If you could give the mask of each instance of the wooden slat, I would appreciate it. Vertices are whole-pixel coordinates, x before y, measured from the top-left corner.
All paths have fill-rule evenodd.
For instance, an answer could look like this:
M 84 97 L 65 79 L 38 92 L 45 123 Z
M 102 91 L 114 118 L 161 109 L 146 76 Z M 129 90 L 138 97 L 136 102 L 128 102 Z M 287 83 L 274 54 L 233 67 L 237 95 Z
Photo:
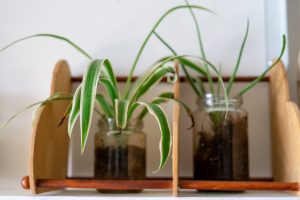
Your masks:
M 234 80 L 237 82 L 250 82 L 256 79 L 258 77 L 254 76 L 239 76 Z M 117 79 L 118 82 L 126 82 L 127 78 L 126 76 L 118 76 Z M 80 82 L 82 81 L 82 77 L 72 77 L 72 82 Z M 180 78 L 180 82 L 185 82 L 187 81 L 186 78 L 181 76 Z M 229 82 L 230 77 L 226 76 L 224 78 L 223 76 L 223 81 L 227 82 L 228 80 Z M 263 82 L 269 82 L 269 77 L 266 77 L 261 80 Z M 213 81 L 216 82 L 218 81 L 218 78 L 216 77 L 212 77 Z M 207 82 L 207 78 L 201 77 L 201 80 L 205 82 Z M 133 76 L 132 81 L 134 81 L 138 78 Z M 163 81 L 161 82 L 165 82 L 168 80 L 165 78 L 161 80 Z
M 105 189 L 124 190 L 133 189 L 137 190 L 144 189 L 173 189 L 172 180 L 106 180 L 84 179 L 39 179 L 35 182 L 38 187 L 49 188 L 82 188 Z M 183 180 L 179 180 L 179 187 L 182 189 L 214 190 L 278 190 L 295 191 L 299 191 L 299 184 L 296 182 L 275 182 L 241 181 L 205 181 Z M 29 189 L 30 187 L 28 180 L 28 177 L 24 177 L 22 181 L 22 185 L 25 189 Z
M 173 197 L 177 197 L 178 195 L 179 172 L 179 123 L 180 107 L 178 103 L 174 102 L 173 105 L 173 137 L 172 144 L 173 142 L 172 155 L 173 153 L 172 160 L 172 166 L 173 184 L 172 191 Z M 180 97 L 180 83 L 178 79 L 173 86 L 174 96 L 175 99 L 179 99 Z M 175 70 L 176 70 L 176 74 L 179 74 L 179 70 L 178 63 L 176 63 Z

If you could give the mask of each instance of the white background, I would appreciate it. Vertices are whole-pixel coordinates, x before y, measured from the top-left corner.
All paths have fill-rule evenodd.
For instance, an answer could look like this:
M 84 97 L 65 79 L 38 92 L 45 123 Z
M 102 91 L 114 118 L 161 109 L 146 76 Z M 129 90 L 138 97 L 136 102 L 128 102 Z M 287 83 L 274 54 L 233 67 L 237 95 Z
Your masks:
M 37 33 L 53 33 L 65 36 L 77 43 L 94 57 L 109 58 L 112 62 L 118 75 L 126 75 L 144 38 L 160 15 L 173 6 L 183 4 L 182 0 L 166 0 L 162 1 L 154 0 L 89 0 L 85 1 L 73 0 L 55 0 L 49 1 L 29 0 L 25 1 L 9 0 L 0 0 L 0 47 L 4 46 L 15 39 Z M 267 61 L 277 55 L 281 45 L 280 34 L 286 27 L 284 1 L 275 1 L 249 0 L 216 0 L 202 1 L 190 1 L 205 6 L 218 13 L 219 17 L 201 11 L 197 11 L 208 58 L 217 65 L 222 64 L 224 74 L 228 74 L 232 71 L 245 30 L 247 17 L 250 19 L 250 32 L 238 75 L 258 75 L 265 69 Z M 62 42 L 47 38 L 37 38 L 19 44 L 0 54 L 0 122 L 2 122 L 14 113 L 26 106 L 48 96 L 52 70 L 55 63 L 63 58 L 69 61 L 73 76 L 81 75 L 88 61 L 76 51 Z M 0 176 L 7 184 L 18 185 L 20 177 L 27 174 L 28 148 L 32 116 L 31 111 L 21 115 L 0 133 Z M 251 174 L 255 176 L 271 176 L 270 166 L 268 134 L 268 114 L 260 114 L 268 112 L 267 87 L 262 85 L 249 94 L 253 100 L 244 103 L 248 110 L 255 108 L 253 116 L 260 116 L 256 121 L 250 122 L 250 142 L 255 152 L 250 152 L 250 159 Z M 199 54 L 194 26 L 187 10 L 181 10 L 171 15 L 159 27 L 158 31 L 180 54 Z M 136 71 L 137 75 L 157 59 L 170 53 L 152 37 L 144 53 Z M 69 173 L 82 174 L 90 174 L 91 155 L 86 154 L 87 163 L 81 164 L 77 161 Z M 155 163 L 147 168 L 149 174 L 156 165 L 157 154 L 149 152 L 148 163 Z M 191 159 L 187 159 L 182 169 L 183 175 L 191 175 Z M 158 175 L 168 175 L 170 170 L 167 168 Z M 190 145 L 191 140 L 187 137 L 183 145 Z M 192 97 L 188 99 L 192 104 L 197 100 Z M 182 153 L 191 153 L 191 149 L 187 148 Z M 258 137 L 262 131 L 263 138 Z M 280 16 L 281 24 L 277 20 Z M 156 136 L 152 142 L 156 142 Z M 164 86 L 157 89 L 161 90 Z

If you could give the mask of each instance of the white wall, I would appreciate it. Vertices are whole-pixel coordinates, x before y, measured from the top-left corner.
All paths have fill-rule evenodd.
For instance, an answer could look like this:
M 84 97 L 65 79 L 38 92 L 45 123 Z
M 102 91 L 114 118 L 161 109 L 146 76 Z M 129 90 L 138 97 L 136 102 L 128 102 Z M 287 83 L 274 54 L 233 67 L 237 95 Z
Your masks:
M 32 34 L 45 32 L 58 34 L 66 36 L 74 41 L 95 57 L 105 57 L 110 58 L 118 75 L 126 75 L 129 70 L 138 49 L 146 35 L 160 15 L 170 7 L 183 3 L 182 0 L 151 1 L 147 0 L 89 0 L 85 1 L 67 0 L 51 0 L 46 1 L 32 0 L 23 1 L 11 0 L 0 0 L 0 47 L 18 38 Z M 220 18 L 204 12 L 196 12 L 200 19 L 203 38 L 206 48 L 208 58 L 217 65 L 221 62 L 224 74 L 229 74 L 233 68 L 246 26 L 246 20 L 248 16 L 251 22 L 249 37 L 241 65 L 239 75 L 257 75 L 262 72 L 267 62 L 266 49 L 265 10 L 266 4 L 261 0 L 229 0 L 225 2 L 220 0 L 200 1 L 195 0 L 190 3 L 198 3 L 211 9 L 218 13 Z M 47 38 L 39 38 L 21 43 L 0 54 L 0 123 L 18 110 L 31 103 L 47 97 L 49 91 L 51 71 L 56 61 L 62 58 L 67 59 L 71 66 L 73 75 L 81 75 L 88 61 L 74 50 L 64 43 Z M 0 178 L 12 180 L 12 185 L 19 185 L 18 179 L 27 173 L 27 161 L 28 145 L 31 127 L 31 113 L 27 112 L 16 119 L 0 134 Z M 179 11 L 171 16 L 159 27 L 159 31 L 180 54 L 198 54 L 198 50 L 195 32 L 190 16 L 187 11 Z M 141 73 L 146 67 L 160 57 L 169 54 L 154 38 L 150 42 L 146 49 L 137 70 L 137 74 Z M 269 160 L 264 158 L 268 155 L 269 145 L 262 144 L 264 156 L 257 161 L 258 165 L 254 166 L 256 173 L 270 175 Z M 264 130 L 269 128 L 266 123 Z
M 300 32 L 300 22 L 299 24 L 300 17 L 299 12 L 300 6 L 300 2 L 296 0 L 290 0 L 286 2 L 287 4 L 287 15 L 288 21 L 287 26 L 288 30 L 288 34 L 289 42 L 288 40 L 289 50 L 289 58 L 288 73 L 290 89 L 293 91 L 297 91 L 297 85 L 296 83 L 298 78 L 298 62 L 297 64 L 299 54 L 300 46 L 299 36 Z M 297 97 L 296 92 L 292 92 L 292 99 L 297 102 Z M 298 104 L 300 100 L 300 99 L 298 99 Z

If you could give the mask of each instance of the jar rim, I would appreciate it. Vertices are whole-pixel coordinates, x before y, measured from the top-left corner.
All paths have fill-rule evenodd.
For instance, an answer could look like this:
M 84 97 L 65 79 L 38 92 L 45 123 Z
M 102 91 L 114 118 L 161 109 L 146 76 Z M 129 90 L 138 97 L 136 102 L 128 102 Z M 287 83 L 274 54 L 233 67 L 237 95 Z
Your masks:
M 224 96 L 218 96 L 214 95 L 211 93 L 206 93 L 204 97 L 198 97 L 197 102 L 199 105 L 203 105 L 207 107 L 222 106 L 226 106 L 226 100 Z M 241 96 L 236 96 L 232 97 L 229 97 L 228 100 L 228 106 L 231 107 L 238 107 L 242 105 L 243 103 L 243 97 Z
M 133 119 L 128 120 L 126 128 L 123 130 L 131 130 L 138 129 L 142 129 L 143 125 L 143 120 L 141 120 L 133 118 Z M 100 127 L 101 122 L 102 122 L 106 123 L 109 129 L 112 130 L 114 130 L 121 131 L 117 129 L 116 123 L 114 118 L 110 117 L 101 117 L 99 120 L 98 126 L 99 125 Z

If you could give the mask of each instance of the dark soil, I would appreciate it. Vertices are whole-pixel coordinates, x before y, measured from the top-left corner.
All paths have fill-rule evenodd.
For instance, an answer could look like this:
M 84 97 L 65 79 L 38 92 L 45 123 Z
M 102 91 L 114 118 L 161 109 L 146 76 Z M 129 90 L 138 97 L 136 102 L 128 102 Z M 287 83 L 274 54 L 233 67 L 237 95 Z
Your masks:
M 114 180 L 141 180 L 145 179 L 146 173 L 146 162 L 145 149 L 134 146 L 128 146 L 123 148 L 121 147 L 110 147 L 102 148 L 98 147 L 95 151 L 95 179 Z M 139 192 L 142 190 L 97 190 L 100 192 Z
M 215 135 L 213 136 L 203 133 L 197 133 L 201 135 L 199 141 L 198 148 L 194 155 L 194 178 L 197 180 L 249 180 L 248 153 L 248 143 L 247 134 L 245 134 L 245 129 L 247 129 L 247 124 L 241 123 L 235 123 L 229 119 L 223 122 L 222 124 L 215 128 Z

